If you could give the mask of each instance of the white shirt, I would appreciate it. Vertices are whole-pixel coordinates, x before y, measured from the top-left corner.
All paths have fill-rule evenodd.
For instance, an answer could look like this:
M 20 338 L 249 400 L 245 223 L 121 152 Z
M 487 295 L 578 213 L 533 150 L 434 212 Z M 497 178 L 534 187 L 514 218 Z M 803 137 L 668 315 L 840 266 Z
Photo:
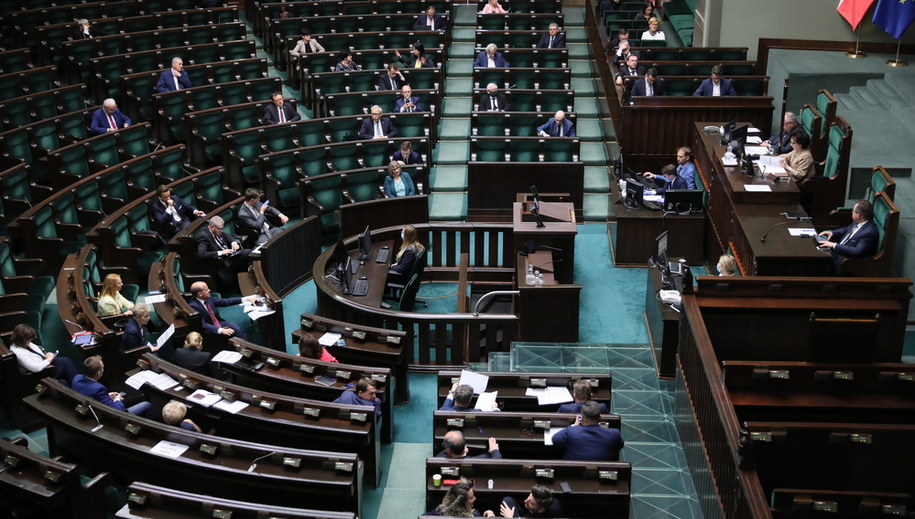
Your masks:
M 10 350 L 16 356 L 20 371 L 24 374 L 37 373 L 43 370 L 49 366 L 52 362 L 45 358 L 45 354 L 41 352 L 41 348 L 33 343 L 30 343 L 26 349 L 16 345 L 11 345 Z
M 641 36 L 641 40 L 667 40 L 663 31 L 659 30 L 653 36 L 650 31 L 644 31 Z
M 713 82 L 713 89 L 712 96 L 721 96 L 720 80 L 717 84 Z
M 496 65 L 493 58 L 487 55 L 487 68 L 496 68 Z

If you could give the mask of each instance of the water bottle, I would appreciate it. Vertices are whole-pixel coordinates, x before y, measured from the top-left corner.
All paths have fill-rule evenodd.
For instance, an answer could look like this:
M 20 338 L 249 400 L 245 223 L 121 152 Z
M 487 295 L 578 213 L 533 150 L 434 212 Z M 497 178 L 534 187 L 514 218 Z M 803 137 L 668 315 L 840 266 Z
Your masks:
M 693 280 L 691 272 L 687 263 L 685 259 L 681 258 L 679 261 L 680 272 L 682 284 L 682 293 L 691 293 L 693 289 Z
M 528 285 L 534 285 L 536 282 L 536 278 L 534 272 L 533 265 L 529 264 L 528 267 L 527 273 L 525 279 L 525 283 Z

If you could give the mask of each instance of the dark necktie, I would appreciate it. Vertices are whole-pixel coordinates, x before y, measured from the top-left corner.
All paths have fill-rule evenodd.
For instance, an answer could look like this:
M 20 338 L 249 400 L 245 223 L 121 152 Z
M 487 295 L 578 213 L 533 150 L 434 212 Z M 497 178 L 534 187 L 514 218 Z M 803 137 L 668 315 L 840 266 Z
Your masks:
M 218 319 L 212 307 L 208 301 L 204 301 L 204 305 L 213 324 L 215 326 L 218 328 L 222 326 Z
M 550 39 L 548 48 L 553 48 L 554 36 L 551 36 Z
M 498 105 L 496 96 L 492 95 L 491 97 L 490 95 L 491 101 L 491 106 L 492 110 L 498 110 Z

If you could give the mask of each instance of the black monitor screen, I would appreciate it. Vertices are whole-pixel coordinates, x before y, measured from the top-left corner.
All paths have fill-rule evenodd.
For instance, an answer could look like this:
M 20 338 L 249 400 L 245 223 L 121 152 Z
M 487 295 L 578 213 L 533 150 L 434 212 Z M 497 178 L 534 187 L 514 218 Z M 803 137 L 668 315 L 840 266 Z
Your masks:
M 642 205 L 643 201 L 644 187 L 641 183 L 632 178 L 626 178 L 625 206 L 631 208 L 637 208 Z
M 332 254 L 331 259 L 328 263 L 329 268 L 338 268 L 347 260 L 347 255 L 342 239 L 335 244 Z
M 736 121 L 732 121 L 722 126 L 721 143 L 726 146 L 731 140 L 731 133 L 733 129 L 734 129 L 736 125 Z
M 684 189 L 686 190 L 666 190 L 664 200 L 664 210 L 672 212 L 683 213 L 701 212 L 703 208 L 704 191 L 696 190 Z
M 668 231 L 665 230 L 657 236 L 656 241 L 655 255 L 654 258 L 657 264 L 666 266 L 667 260 L 668 238 Z
M 371 236 L 370 227 L 367 225 L 359 241 L 360 259 L 365 260 L 370 258 L 371 249 L 372 245 L 372 240 Z
M 352 261 L 351 257 L 347 256 L 345 262 L 342 263 L 341 282 L 341 292 L 344 294 L 351 294 L 353 285 L 352 279 L 353 273 L 352 274 L 351 261 Z
M 739 127 L 735 127 L 730 133 L 729 139 L 731 143 L 735 142 L 738 144 L 741 156 L 743 153 L 743 149 L 746 143 L 747 136 L 749 128 L 748 124 Z

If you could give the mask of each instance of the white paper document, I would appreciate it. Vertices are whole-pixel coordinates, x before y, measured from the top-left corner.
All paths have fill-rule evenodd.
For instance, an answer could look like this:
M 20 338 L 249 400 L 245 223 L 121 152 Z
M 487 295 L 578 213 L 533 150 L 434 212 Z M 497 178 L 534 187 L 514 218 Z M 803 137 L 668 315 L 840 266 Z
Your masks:
M 143 370 L 133 375 L 126 380 L 125 383 L 132 388 L 138 390 L 147 382 L 151 380 L 156 377 L 156 373 L 150 370 Z
M 221 400 L 223 399 L 218 395 L 205 390 L 199 389 L 187 397 L 192 402 L 203 407 L 210 407 Z
M 171 324 L 159 337 L 156 342 L 157 346 L 161 348 L 167 341 L 171 338 L 175 331 L 175 325 Z
M 538 399 L 538 405 L 547 405 L 565 403 L 574 401 L 571 394 L 566 387 L 549 387 L 545 388 L 528 388 L 525 394 L 528 396 L 536 396 Z
M 746 191 L 751 192 L 771 192 L 770 186 L 762 184 L 748 184 L 744 186 Z
M 804 237 L 809 237 L 816 236 L 817 232 L 814 228 L 788 228 L 789 232 L 791 236 Z
M 746 145 L 745 148 L 745 153 L 749 155 L 758 155 L 762 156 L 768 154 L 768 147 L 764 146 L 756 146 Z
M 748 128 L 748 134 L 760 134 L 761 132 L 761 130 L 759 128 L 755 127 L 752 127 Z
M 762 140 L 760 136 L 748 136 L 746 140 L 747 144 L 756 145 L 762 144 Z
M 328 347 L 335 345 L 342 335 L 338 333 L 327 332 L 318 339 L 319 344 L 323 346 Z
M 221 400 L 213 405 L 212 408 L 223 410 L 228 412 L 232 414 L 236 414 L 240 411 L 249 406 L 248 403 L 240 400 L 236 400 L 231 402 L 226 400 Z
M 553 436 L 560 431 L 564 429 L 564 427 L 551 427 L 550 429 L 544 432 L 544 445 L 553 445 L 552 440 Z
M 220 362 L 228 364 L 233 364 L 237 362 L 243 358 L 242 354 L 236 351 L 228 350 L 222 350 L 214 356 L 211 360 L 213 362 Z
M 466 384 L 471 386 L 476 394 L 481 394 L 485 392 L 488 384 L 488 376 L 481 373 L 462 370 L 459 382 L 461 385 Z
M 173 442 L 162 440 L 150 449 L 150 452 L 172 458 L 179 458 L 189 447 L 189 446 Z
M 498 391 L 494 391 L 492 392 L 485 392 L 481 393 L 476 402 L 474 408 L 480 409 L 482 411 L 492 411 L 499 408 L 493 404 L 496 404 L 496 399 L 498 395 Z
M 156 303 L 160 303 L 165 302 L 166 298 L 166 294 L 157 294 L 155 295 L 150 295 L 145 297 L 145 303 L 148 305 L 152 305 Z

